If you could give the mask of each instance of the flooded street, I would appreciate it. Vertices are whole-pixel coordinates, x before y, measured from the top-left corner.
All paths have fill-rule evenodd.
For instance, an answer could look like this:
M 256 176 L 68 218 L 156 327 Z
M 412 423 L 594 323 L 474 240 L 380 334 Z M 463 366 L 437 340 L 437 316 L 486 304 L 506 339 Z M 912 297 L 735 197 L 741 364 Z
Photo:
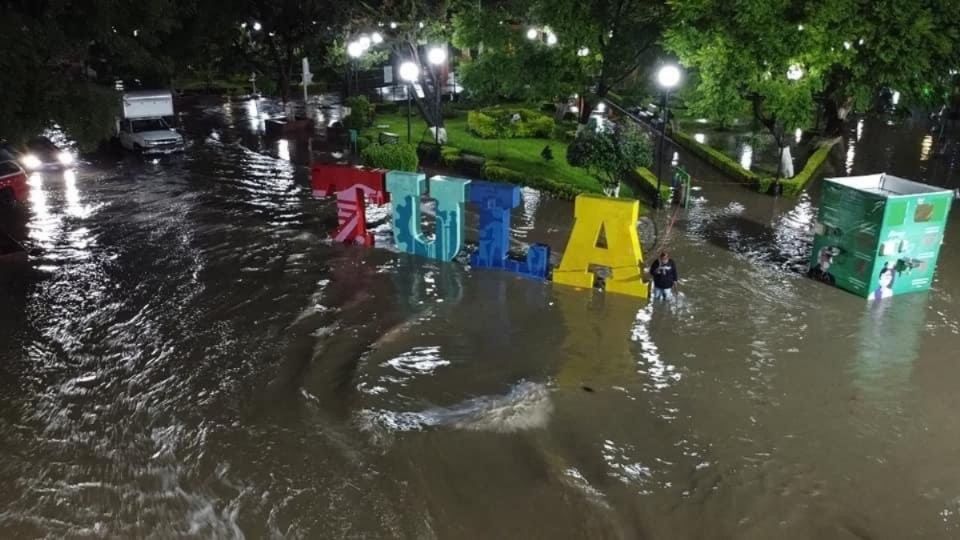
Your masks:
M 327 145 L 258 136 L 260 107 L 207 100 L 181 106 L 189 148 L 182 158 L 155 164 L 129 158 L 85 164 L 77 173 L 34 175 L 28 205 L 0 219 L 32 252 L 28 267 L 0 269 L 0 536 L 7 538 L 598 538 L 887 539 L 960 537 L 960 392 L 960 250 L 960 214 L 951 217 L 933 291 L 872 303 L 804 278 L 819 190 L 792 201 L 753 194 L 680 155 L 702 189 L 670 228 L 671 210 L 652 215 L 660 236 L 642 238 L 647 254 L 660 244 L 671 250 L 681 272 L 680 299 L 672 305 L 655 305 L 392 252 L 386 211 L 378 213 L 378 250 L 331 245 L 336 207 L 310 197 L 308 157 Z M 894 136 L 867 122 L 837 157 L 838 174 L 890 173 L 955 189 L 960 158 L 956 129 L 942 156 L 924 152 L 924 127 Z M 573 205 L 527 190 L 513 217 L 515 241 L 550 243 L 557 260 L 572 224 Z M 336 119 L 336 110 L 324 110 L 323 124 Z

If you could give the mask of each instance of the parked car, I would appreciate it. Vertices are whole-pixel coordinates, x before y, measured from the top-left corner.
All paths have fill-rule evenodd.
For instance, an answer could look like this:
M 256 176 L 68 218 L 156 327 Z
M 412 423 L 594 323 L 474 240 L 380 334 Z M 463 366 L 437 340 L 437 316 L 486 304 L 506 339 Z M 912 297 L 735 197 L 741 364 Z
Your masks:
M 0 161 L 0 202 L 11 203 L 22 202 L 26 200 L 28 194 L 27 175 L 23 168 L 19 166 L 17 162 L 12 160 Z

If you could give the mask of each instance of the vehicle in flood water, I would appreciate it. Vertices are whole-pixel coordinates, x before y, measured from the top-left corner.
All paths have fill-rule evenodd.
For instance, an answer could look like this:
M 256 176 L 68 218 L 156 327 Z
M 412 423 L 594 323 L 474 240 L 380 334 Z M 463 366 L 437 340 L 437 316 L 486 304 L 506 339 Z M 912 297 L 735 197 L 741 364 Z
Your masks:
M 126 149 L 145 155 L 171 154 L 184 151 L 184 137 L 168 124 L 166 118 L 174 116 L 173 95 L 167 91 L 140 91 L 123 94 L 123 118 L 119 121 L 118 136 L 121 146 Z

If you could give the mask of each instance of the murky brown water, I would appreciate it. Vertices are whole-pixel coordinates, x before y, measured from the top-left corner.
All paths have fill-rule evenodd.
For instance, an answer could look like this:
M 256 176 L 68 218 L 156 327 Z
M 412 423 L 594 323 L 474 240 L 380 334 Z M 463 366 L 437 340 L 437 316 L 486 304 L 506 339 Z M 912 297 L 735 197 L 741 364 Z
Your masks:
M 960 254 L 960 219 L 952 219 L 933 292 L 873 304 L 802 278 L 817 192 L 793 202 L 754 195 L 690 164 L 704 189 L 665 239 L 668 213 L 653 216 L 684 277 L 678 303 L 659 306 L 399 255 L 389 251 L 332 246 L 325 239 L 336 221 L 332 203 L 309 198 L 306 143 L 270 141 L 251 134 L 246 105 L 191 105 L 185 119 L 192 145 L 184 159 L 155 165 L 132 160 L 85 165 L 77 175 L 34 177 L 30 205 L 2 221 L 34 252 L 30 267 L 0 273 L 0 537 L 341 538 L 954 538 L 960 535 L 960 395 L 954 390 L 960 377 Z M 573 206 L 526 191 L 513 223 L 519 241 L 545 241 L 562 251 Z M 920 150 L 893 145 L 889 172 L 915 178 Z M 875 172 L 878 150 L 855 150 L 853 172 Z M 388 229 L 376 231 L 383 248 L 390 248 Z M 931 181 L 957 182 L 953 172 Z

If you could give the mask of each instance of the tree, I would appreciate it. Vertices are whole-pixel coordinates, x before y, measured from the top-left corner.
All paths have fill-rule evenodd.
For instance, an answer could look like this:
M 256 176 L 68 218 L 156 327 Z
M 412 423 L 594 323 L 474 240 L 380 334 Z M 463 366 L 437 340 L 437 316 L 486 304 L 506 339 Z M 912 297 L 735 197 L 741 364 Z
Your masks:
M 886 89 L 900 92 L 902 105 L 935 106 L 944 104 L 949 97 L 952 81 L 950 70 L 960 67 L 960 28 L 957 23 L 960 6 L 959 0 L 875 0 L 868 2 L 853 0 L 820 1 L 806 11 L 805 31 L 809 28 L 813 44 L 812 61 L 821 63 L 820 70 L 824 75 L 824 86 L 821 98 L 827 121 L 827 132 L 834 135 L 841 131 L 848 113 L 853 110 L 868 111 L 874 109 L 880 91 Z
M 813 117 L 814 97 L 821 86 L 820 66 L 810 60 L 811 33 L 796 30 L 803 12 L 797 12 L 791 0 L 679 0 L 673 4 L 676 23 L 666 32 L 665 41 L 668 48 L 678 56 L 683 64 L 696 69 L 699 90 L 693 97 L 694 108 L 710 110 L 724 107 L 739 108 L 734 105 L 737 96 L 748 103 L 754 117 L 773 137 L 781 154 L 778 177 L 785 163 L 792 163 L 787 134 L 797 128 L 806 126 Z M 789 166 L 786 176 L 793 176 Z
M 0 19 L 0 33 L 5 36 L 7 50 L 0 57 L 0 68 L 4 73 L 4 99 L 0 100 L 0 135 L 16 142 L 34 136 L 53 124 L 60 124 L 74 137 L 83 149 L 91 149 L 112 133 L 120 98 L 112 89 L 112 78 L 132 73 L 147 80 L 162 79 L 164 73 L 169 73 L 169 59 L 161 52 L 170 35 L 194 9 L 193 1 L 149 0 L 134 2 L 111 0 L 81 2 L 64 0 L 34 1 L 5 1 L 3 15 Z M 96 84 L 106 80 L 110 80 L 110 87 Z
M 636 73 L 653 64 L 667 11 L 666 3 L 660 0 L 526 0 L 488 5 L 459 13 L 457 23 L 459 46 L 476 51 L 475 59 L 464 70 L 466 76 L 472 77 L 484 94 L 543 99 L 577 93 L 581 96 L 579 122 L 586 126 L 596 105 Z M 537 33 L 532 41 L 526 36 L 530 29 Z
M 404 61 L 413 61 L 419 68 L 420 78 L 417 82 L 421 91 L 413 93 L 418 109 L 427 123 L 439 129 L 444 125 L 442 112 L 435 104 L 441 101 L 437 97 L 443 92 L 446 71 L 444 67 L 435 68 L 427 63 L 421 52 L 422 47 L 446 44 L 451 38 L 450 22 L 453 6 L 447 0 L 374 0 L 357 3 L 350 23 L 346 28 L 347 36 L 377 31 L 384 37 L 386 46 L 392 51 L 397 66 Z
M 271 76 L 276 82 L 281 99 L 285 102 L 289 100 L 294 79 L 300 68 L 302 57 L 324 58 L 333 43 L 338 29 L 348 21 L 349 11 L 343 5 L 332 0 L 243 0 L 245 5 L 240 12 L 243 16 L 232 16 L 233 20 L 231 27 L 235 29 L 235 44 L 251 70 Z
M 693 107 L 709 112 L 732 106 L 736 95 L 749 103 L 756 119 L 772 133 L 779 147 L 789 150 L 783 134 L 810 123 L 818 104 L 826 111 L 828 135 L 839 133 L 850 110 L 871 111 L 882 91 L 890 89 L 900 92 L 902 105 L 931 105 L 946 99 L 950 82 L 949 67 L 960 64 L 960 31 L 948 13 L 960 13 L 960 0 L 883 0 L 864 2 L 857 0 L 813 0 L 800 3 L 790 0 L 677 0 L 672 3 L 674 21 L 666 35 L 665 44 L 686 65 L 695 69 L 699 86 L 693 97 Z M 784 79 L 786 72 L 801 76 L 797 81 Z
M 582 129 L 567 149 L 567 161 L 572 165 L 586 169 L 595 176 L 603 187 L 604 193 L 609 196 L 618 197 L 622 178 L 639 167 L 649 166 L 652 161 L 651 146 L 647 136 L 631 123 L 627 122 L 615 126 L 608 124 L 600 129 Z
M 526 27 L 510 19 L 514 16 L 504 6 L 487 6 L 483 10 L 469 9 L 458 14 L 454 19 L 454 42 L 457 47 L 468 52 L 473 59 L 463 63 L 460 73 L 461 80 L 472 98 L 482 103 L 495 103 L 501 100 L 533 102 L 547 100 L 558 104 L 557 111 L 560 116 L 566 111 L 565 105 L 570 96 L 582 90 L 589 77 L 588 69 L 593 61 L 593 57 L 580 57 L 568 47 L 548 46 L 540 41 L 530 40 L 526 35 Z

